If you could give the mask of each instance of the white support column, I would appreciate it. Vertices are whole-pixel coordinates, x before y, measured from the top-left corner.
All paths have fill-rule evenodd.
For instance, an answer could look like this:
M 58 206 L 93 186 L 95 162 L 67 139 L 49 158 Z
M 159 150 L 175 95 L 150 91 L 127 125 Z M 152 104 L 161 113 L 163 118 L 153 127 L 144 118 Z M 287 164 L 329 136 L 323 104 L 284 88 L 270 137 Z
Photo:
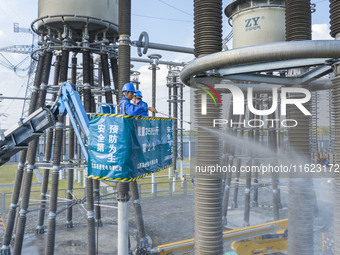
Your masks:
M 128 202 L 122 202 L 118 201 L 118 255 L 127 255 L 129 254 L 128 231 L 129 227 L 128 224 Z

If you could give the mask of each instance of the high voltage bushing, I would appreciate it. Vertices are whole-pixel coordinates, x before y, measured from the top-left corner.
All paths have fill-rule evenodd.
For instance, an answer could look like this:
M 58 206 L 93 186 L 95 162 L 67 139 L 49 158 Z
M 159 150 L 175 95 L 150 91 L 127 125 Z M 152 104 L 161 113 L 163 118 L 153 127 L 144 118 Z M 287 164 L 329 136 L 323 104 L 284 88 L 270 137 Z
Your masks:
M 335 38 L 340 32 L 340 2 L 337 0 L 330 0 L 330 33 L 333 38 Z
M 286 19 L 286 41 L 307 40 L 311 40 L 311 6 L 310 0 L 286 0 L 286 13 L 285 11 Z
M 203 0 L 194 0 L 194 30 L 195 52 L 195 56 L 197 57 L 221 51 L 222 47 L 222 1 L 218 0 L 212 0 L 208 2 Z
M 218 174 L 210 176 L 200 173 L 195 175 L 195 254 L 199 255 L 208 254 L 219 255 L 223 253 L 222 222 L 222 177 Z M 199 57 L 221 51 L 222 49 L 222 0 L 216 0 L 206 1 L 204 0 L 194 0 L 194 31 L 195 57 Z M 202 108 L 201 101 L 202 91 L 195 91 L 194 99 L 196 128 L 197 128 L 197 165 L 206 166 L 216 164 L 220 159 L 220 151 L 219 140 L 206 130 L 199 127 L 211 128 L 213 118 L 219 118 L 220 112 L 220 107 L 216 107 L 211 100 L 207 100 L 207 115 L 201 115 Z
M 340 244 L 339 240 L 340 234 L 340 219 L 339 215 L 340 209 L 340 199 L 338 199 L 340 196 L 340 174 L 336 172 L 334 176 L 335 180 L 334 184 L 335 186 L 335 194 L 333 215 L 334 223 L 334 254 L 340 254 Z M 340 103 L 340 64 L 338 61 L 333 67 L 334 69 L 335 77 L 332 81 L 333 85 L 332 96 L 333 105 L 332 108 L 334 108 L 334 129 L 339 131 L 340 123 L 340 113 L 339 109 Z M 334 146 L 335 162 L 340 162 L 340 138 L 339 133 L 335 132 L 334 142 Z
M 222 194 L 221 190 L 222 186 L 222 177 L 220 173 L 209 174 L 197 172 L 195 175 L 195 254 L 222 254 L 223 250 L 222 229 Z M 215 105 L 211 98 L 207 98 L 207 115 L 201 115 L 202 108 L 201 101 L 201 97 L 204 92 L 198 89 L 195 93 L 194 101 L 195 109 L 195 120 L 197 124 L 197 154 L 196 165 L 201 166 L 210 166 L 215 164 L 220 161 L 220 140 L 210 132 L 215 132 L 213 131 L 206 130 L 205 127 L 211 129 L 212 127 L 213 119 L 219 118 L 221 109 Z
M 288 242 L 288 254 L 310 255 L 314 253 L 313 243 L 314 204 L 313 195 L 313 183 L 311 179 L 297 179 L 293 177 L 289 181 L 289 195 L 288 216 L 289 220 L 288 225 L 289 233 Z M 307 40 L 311 40 L 311 17 L 310 0 L 286 0 L 286 41 Z M 310 159 L 309 128 L 310 128 L 308 116 L 303 115 L 299 110 L 293 107 L 287 107 L 287 118 L 291 119 L 295 119 L 299 121 L 299 126 L 288 129 L 288 136 L 291 147 L 294 151 L 294 155 L 299 154 L 307 163 Z M 297 95 L 291 95 L 291 98 L 297 98 Z M 304 215 L 302 218 L 298 215 Z

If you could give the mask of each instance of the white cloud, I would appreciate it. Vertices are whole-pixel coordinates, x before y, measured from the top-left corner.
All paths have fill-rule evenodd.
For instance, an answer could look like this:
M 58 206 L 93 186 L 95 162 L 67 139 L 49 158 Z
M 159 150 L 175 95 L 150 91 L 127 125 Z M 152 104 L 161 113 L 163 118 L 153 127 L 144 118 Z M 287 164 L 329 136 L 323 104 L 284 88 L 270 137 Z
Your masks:
M 333 39 L 330 35 L 330 30 L 328 26 L 328 24 L 316 24 L 312 25 L 312 39 L 315 40 L 329 40 Z

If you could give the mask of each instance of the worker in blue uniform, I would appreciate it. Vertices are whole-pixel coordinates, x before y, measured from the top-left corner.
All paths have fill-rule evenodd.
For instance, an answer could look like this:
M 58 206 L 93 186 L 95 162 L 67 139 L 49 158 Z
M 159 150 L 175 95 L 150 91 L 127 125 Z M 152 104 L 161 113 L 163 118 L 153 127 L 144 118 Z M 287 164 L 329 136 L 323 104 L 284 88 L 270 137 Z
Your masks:
M 129 115 L 132 116 L 136 116 L 140 115 L 145 112 L 150 111 L 156 113 L 157 113 L 157 110 L 153 107 L 148 107 L 135 105 L 130 102 L 133 98 L 136 91 L 134 85 L 131 83 L 125 83 L 122 89 L 123 97 L 120 101 L 119 104 L 119 114 Z
M 138 106 L 146 107 L 147 109 L 148 105 L 148 104 L 142 100 L 142 92 L 140 90 L 136 90 L 135 97 L 135 101 Z M 148 116 L 148 111 L 146 111 L 142 113 L 141 116 L 146 117 Z

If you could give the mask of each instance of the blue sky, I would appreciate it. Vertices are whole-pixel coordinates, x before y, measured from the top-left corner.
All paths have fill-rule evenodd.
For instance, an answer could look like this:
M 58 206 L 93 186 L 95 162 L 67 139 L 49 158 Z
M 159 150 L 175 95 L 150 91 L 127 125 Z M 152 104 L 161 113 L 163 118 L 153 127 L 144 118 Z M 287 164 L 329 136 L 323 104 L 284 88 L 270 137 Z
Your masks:
M 136 41 L 142 31 L 146 31 L 149 35 L 151 42 L 183 46 L 188 47 L 193 47 L 193 0 L 132 0 L 132 32 L 131 39 Z M 13 33 L 13 23 L 18 22 L 21 27 L 29 27 L 31 22 L 37 17 L 38 4 L 38 0 L 0 0 L 0 10 L 2 14 L 0 17 L 0 48 L 16 44 L 31 44 L 31 35 L 27 34 L 17 34 Z M 14 72 L 0 66 L 0 92 L 6 96 L 24 96 L 26 84 L 26 79 L 18 77 Z M 313 39 L 330 39 L 328 33 L 329 13 L 328 0 L 316 0 L 316 11 L 313 15 Z M 0 128 L 8 128 L 17 122 L 21 113 L 22 101 L 4 100 L 0 105 L 0 113 L 6 113 L 8 118 L 0 117 Z M 158 71 L 157 82 L 157 104 L 159 111 L 167 113 L 167 109 L 166 96 L 167 98 L 166 77 L 167 69 L 165 65 Z M 142 74 L 140 78 L 142 83 L 141 87 L 144 93 L 146 101 L 151 101 L 151 73 L 148 69 L 148 65 L 138 63 L 134 63 L 134 70 L 139 70 Z M 189 61 L 193 59 L 192 55 L 161 51 L 158 51 L 150 49 L 148 53 L 158 53 L 162 55 L 162 60 L 185 61 Z M 16 55 L 5 53 L 3 54 L 12 62 L 16 64 L 26 57 L 22 55 Z M 226 18 L 223 14 L 223 32 L 224 38 L 231 30 Z M 133 47 L 131 51 L 133 57 L 137 57 L 137 49 Z M 186 97 L 184 99 L 189 100 L 189 88 L 185 88 Z M 224 1 L 223 9 L 232 1 Z M 27 59 L 22 67 L 28 66 L 29 62 Z M 189 112 L 185 116 L 189 121 Z M 25 75 L 25 73 L 20 73 L 20 75 Z M 189 106 L 188 100 L 186 103 Z

